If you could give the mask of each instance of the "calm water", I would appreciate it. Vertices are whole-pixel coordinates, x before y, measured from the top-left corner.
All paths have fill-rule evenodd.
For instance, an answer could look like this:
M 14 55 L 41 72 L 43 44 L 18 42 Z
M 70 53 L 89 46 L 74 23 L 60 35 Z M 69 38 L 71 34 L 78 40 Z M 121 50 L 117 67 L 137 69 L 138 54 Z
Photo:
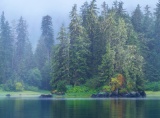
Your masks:
M 160 118 L 160 99 L 147 99 L 149 98 L 143 99 L 92 99 L 49 99 L 29 98 L 0 98 L 0 118 Z

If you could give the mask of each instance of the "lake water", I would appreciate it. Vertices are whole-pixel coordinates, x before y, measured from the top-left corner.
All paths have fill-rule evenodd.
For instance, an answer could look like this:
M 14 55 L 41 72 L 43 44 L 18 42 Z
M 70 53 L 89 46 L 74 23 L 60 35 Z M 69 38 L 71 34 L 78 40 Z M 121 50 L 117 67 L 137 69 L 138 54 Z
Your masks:
M 160 118 L 160 99 L 147 98 L 143 99 L 60 99 L 49 99 L 29 98 L 0 98 L 0 118 Z

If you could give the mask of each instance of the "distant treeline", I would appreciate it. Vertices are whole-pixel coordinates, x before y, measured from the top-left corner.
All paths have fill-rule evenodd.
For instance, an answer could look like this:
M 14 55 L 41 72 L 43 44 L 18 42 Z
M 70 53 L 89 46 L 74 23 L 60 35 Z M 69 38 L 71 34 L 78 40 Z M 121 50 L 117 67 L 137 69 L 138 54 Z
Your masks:
M 0 18 L 0 81 L 1 87 L 5 90 L 16 90 L 43 89 L 65 91 L 67 86 L 65 85 L 76 86 L 83 86 L 94 89 L 110 89 L 113 91 L 118 89 L 116 88 L 124 88 L 128 91 L 135 90 L 144 90 L 144 83 L 151 82 L 156 82 L 160 81 L 160 0 L 157 4 L 154 13 L 151 12 L 148 4 L 143 10 L 138 4 L 137 6 L 131 15 L 123 8 L 123 2 L 114 1 L 112 8 L 108 7 L 107 3 L 103 1 L 101 11 L 97 7 L 96 0 L 92 0 L 90 3 L 86 2 L 82 5 L 79 13 L 77 9 L 77 5 L 74 5 L 70 14 L 70 23 L 67 29 L 63 24 L 55 40 L 58 40 L 58 44 L 54 44 L 54 34 L 52 20 L 51 16 L 47 15 L 42 18 L 41 29 L 41 34 L 35 51 L 33 54 L 31 44 L 29 40 L 26 21 L 21 16 L 19 21 L 12 23 L 12 27 L 5 18 L 4 11 Z

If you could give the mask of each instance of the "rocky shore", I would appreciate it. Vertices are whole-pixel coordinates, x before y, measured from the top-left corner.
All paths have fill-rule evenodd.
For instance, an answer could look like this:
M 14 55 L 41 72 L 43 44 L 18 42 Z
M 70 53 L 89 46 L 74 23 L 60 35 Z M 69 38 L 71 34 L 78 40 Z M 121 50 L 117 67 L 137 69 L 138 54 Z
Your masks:
M 112 93 L 105 92 L 101 92 L 96 94 L 92 94 L 91 97 L 92 98 L 145 98 L 146 96 L 146 95 L 145 91 L 131 91 L 133 92 L 124 93 L 110 92 Z

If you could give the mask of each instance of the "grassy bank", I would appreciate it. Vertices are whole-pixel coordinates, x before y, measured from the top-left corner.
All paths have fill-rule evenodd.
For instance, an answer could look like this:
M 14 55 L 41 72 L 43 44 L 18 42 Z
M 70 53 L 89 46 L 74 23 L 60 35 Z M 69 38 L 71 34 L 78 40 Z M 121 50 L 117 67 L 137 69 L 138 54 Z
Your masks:
M 93 93 L 90 93 L 82 92 L 80 93 L 66 93 L 65 96 L 67 98 L 90 98 Z
M 12 96 L 25 96 L 23 97 L 32 96 L 38 96 L 42 94 L 50 94 L 50 91 L 41 90 L 37 91 L 24 91 L 20 92 L 6 91 L 0 90 L 0 96 L 7 96 L 5 95 L 10 94 Z M 75 93 L 67 93 L 63 96 L 56 96 L 54 97 L 58 97 L 73 98 L 90 98 L 93 93 L 87 92 L 79 92 Z M 160 91 L 146 91 L 147 97 L 160 97 Z
M 160 97 L 160 91 L 146 91 L 147 97 Z
M 6 91 L 0 90 L 0 96 L 7 96 L 5 95 L 10 94 L 12 96 L 33 96 L 38 95 L 36 96 L 43 94 L 48 94 L 51 92 L 43 90 L 35 91 L 24 91 L 18 92 L 10 91 Z

